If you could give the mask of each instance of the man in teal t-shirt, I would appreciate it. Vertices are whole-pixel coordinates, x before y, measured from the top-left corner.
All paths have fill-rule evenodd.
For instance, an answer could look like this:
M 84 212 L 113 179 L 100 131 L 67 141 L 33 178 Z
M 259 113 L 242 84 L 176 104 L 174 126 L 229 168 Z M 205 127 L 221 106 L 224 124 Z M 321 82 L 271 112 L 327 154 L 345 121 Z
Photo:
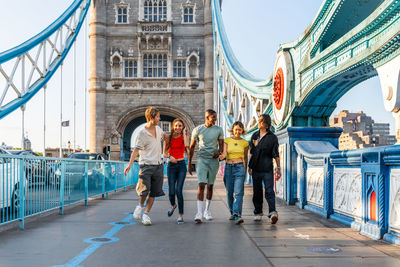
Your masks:
M 217 115 L 215 111 L 211 109 L 208 109 L 205 114 L 205 124 L 197 126 L 192 133 L 192 139 L 190 147 L 188 170 L 191 175 L 192 173 L 192 160 L 196 143 L 199 142 L 199 146 L 197 166 L 196 170 L 198 178 L 198 188 L 197 203 L 198 211 L 195 217 L 196 223 L 201 223 L 203 215 L 202 208 L 203 208 L 204 192 L 205 187 L 207 184 L 206 206 L 204 212 L 204 217 L 207 221 L 212 219 L 210 208 L 213 191 L 213 186 L 219 166 L 219 155 L 223 153 L 224 136 L 222 128 L 215 125 L 217 119 Z

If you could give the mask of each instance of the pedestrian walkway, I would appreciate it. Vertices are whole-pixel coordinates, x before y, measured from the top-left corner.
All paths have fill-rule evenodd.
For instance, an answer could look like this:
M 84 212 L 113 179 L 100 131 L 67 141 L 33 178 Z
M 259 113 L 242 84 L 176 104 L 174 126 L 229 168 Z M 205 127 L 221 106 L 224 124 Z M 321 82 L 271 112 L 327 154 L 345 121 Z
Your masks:
M 196 209 L 196 188 L 197 182 L 195 177 L 188 177 L 185 184 L 185 225 L 176 225 L 177 211 L 171 218 L 167 217 L 169 202 L 167 196 L 158 198 L 150 214 L 153 224 L 149 228 L 132 219 L 132 211 L 136 205 L 138 198 L 135 191 L 120 192 L 104 200 L 91 200 L 88 207 L 81 205 L 66 210 L 64 215 L 53 214 L 25 224 L 25 230 L 14 229 L 0 232 L 0 267 L 21 266 L 154 266 L 334 266 L 400 266 L 400 247 L 381 241 L 375 241 L 362 236 L 356 231 L 332 220 L 326 220 L 316 214 L 283 204 L 278 202 L 279 222 L 272 226 L 266 217 L 260 222 L 254 222 L 252 216 L 251 187 L 246 188 L 244 208 L 244 224 L 238 226 L 228 220 L 229 215 L 225 199 L 225 191 L 221 179 L 217 179 L 216 190 L 211 208 L 215 220 L 196 225 L 193 220 Z

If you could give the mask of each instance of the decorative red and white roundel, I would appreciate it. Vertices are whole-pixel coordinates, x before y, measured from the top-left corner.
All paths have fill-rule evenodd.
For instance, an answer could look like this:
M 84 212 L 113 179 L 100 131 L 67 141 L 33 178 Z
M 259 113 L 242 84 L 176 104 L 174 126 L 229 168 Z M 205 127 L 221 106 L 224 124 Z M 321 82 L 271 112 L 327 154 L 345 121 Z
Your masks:
M 279 111 L 281 109 L 283 101 L 284 89 L 284 78 L 282 68 L 279 68 L 276 72 L 274 77 L 273 84 L 273 99 L 276 107 Z
M 280 51 L 277 56 L 274 70 L 273 79 L 273 108 L 274 118 L 276 126 L 280 125 L 283 122 L 289 108 L 290 81 L 293 81 L 292 63 L 291 58 L 289 52 Z

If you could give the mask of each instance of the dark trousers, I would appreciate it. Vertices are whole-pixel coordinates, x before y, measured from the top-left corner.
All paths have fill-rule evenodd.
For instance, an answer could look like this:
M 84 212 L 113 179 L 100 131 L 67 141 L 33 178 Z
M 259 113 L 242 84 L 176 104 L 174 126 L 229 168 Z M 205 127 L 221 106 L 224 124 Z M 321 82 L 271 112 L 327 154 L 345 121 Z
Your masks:
M 273 172 L 257 172 L 253 171 L 252 175 L 253 185 L 253 193 L 254 215 L 263 215 L 263 184 L 264 182 L 265 194 L 265 198 L 268 204 L 269 208 L 269 217 L 272 212 L 276 212 L 275 202 L 274 181 Z
M 169 195 L 169 199 L 172 206 L 176 205 L 175 204 L 175 196 L 177 197 L 178 201 L 179 214 L 184 214 L 183 188 L 184 183 L 186 176 L 187 169 L 186 164 L 184 160 L 180 161 L 176 162 L 178 163 L 169 163 L 167 173 L 168 179 Z

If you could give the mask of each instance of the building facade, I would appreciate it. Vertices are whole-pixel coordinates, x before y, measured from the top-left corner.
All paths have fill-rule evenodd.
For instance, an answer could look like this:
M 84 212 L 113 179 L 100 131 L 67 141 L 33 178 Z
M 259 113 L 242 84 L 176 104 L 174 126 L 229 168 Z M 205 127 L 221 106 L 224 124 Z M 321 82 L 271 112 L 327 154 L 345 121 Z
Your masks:
M 111 145 L 111 159 L 125 159 L 129 157 L 131 145 L 130 138 L 136 127 L 145 122 L 144 111 L 148 106 L 157 106 L 160 110 L 163 129 L 167 129 L 174 118 L 182 118 L 189 130 L 204 120 L 204 109 L 213 107 L 213 42 L 210 0 L 94 0 L 91 5 L 90 22 L 90 70 L 90 151 L 95 152 L 103 152 L 104 146 Z
M 362 111 L 355 113 L 351 113 L 346 110 L 342 110 L 339 114 L 330 119 L 329 125 L 332 127 L 339 127 L 343 128 L 343 132 L 339 138 L 339 150 L 347 150 L 367 147 L 391 145 L 396 144 L 396 138 L 394 135 L 390 135 L 390 123 L 377 123 L 369 116 L 368 116 Z

